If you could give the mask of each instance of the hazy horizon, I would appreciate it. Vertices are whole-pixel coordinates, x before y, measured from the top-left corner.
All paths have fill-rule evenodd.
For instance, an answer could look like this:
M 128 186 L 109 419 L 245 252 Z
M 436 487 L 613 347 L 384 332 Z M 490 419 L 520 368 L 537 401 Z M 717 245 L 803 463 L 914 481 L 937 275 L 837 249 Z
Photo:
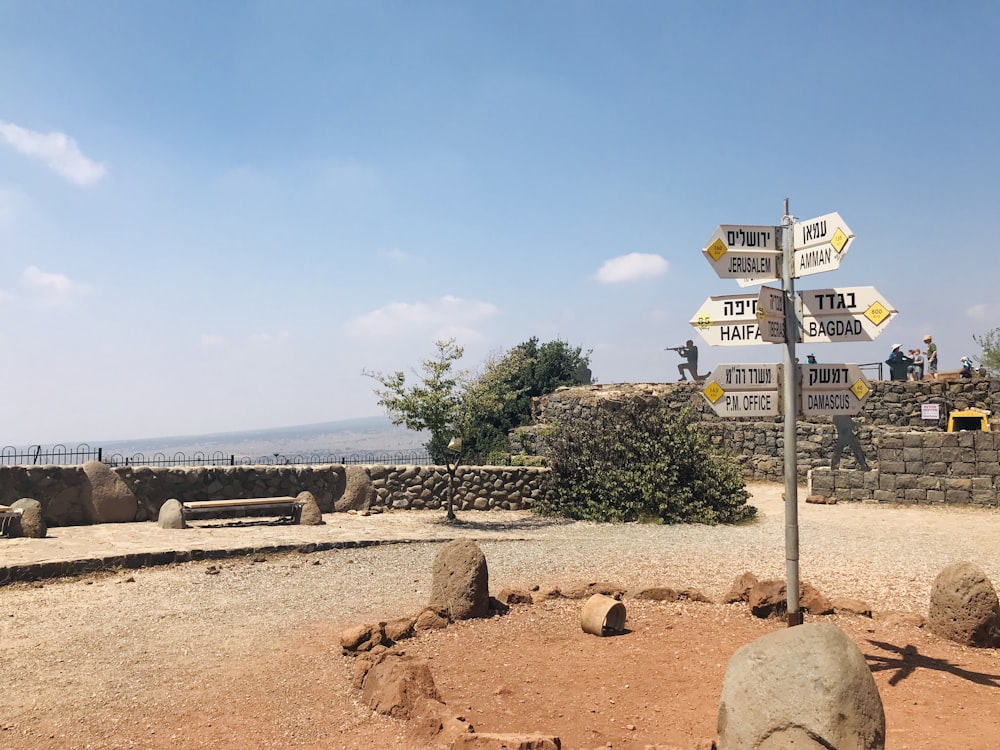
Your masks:
M 278 452 L 287 455 L 307 453 L 344 453 L 422 449 L 427 439 L 425 434 L 394 425 L 388 416 L 372 416 L 297 425 L 260 428 L 251 430 L 185 434 L 111 440 L 61 440 L 31 445 L 40 445 L 44 448 L 60 445 L 70 448 L 82 445 L 103 449 L 106 454 L 119 453 L 124 454 L 164 452 L 188 454 L 197 451 L 255 456 Z M 24 449 L 29 445 L 0 442 L 0 446 Z

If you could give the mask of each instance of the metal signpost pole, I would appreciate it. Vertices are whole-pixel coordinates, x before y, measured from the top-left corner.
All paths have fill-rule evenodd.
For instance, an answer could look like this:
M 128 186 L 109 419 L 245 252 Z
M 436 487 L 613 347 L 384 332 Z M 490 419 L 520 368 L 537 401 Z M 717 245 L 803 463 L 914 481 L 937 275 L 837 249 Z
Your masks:
M 797 420 L 799 391 L 799 376 L 795 353 L 795 346 L 799 333 L 799 323 L 796 310 L 793 274 L 793 218 L 789 213 L 788 199 L 786 199 L 781 233 L 782 261 L 782 287 L 785 298 L 784 310 L 786 341 L 783 365 L 784 450 L 786 581 L 787 619 L 789 627 L 802 624 L 803 618 L 799 606 L 799 558 L 797 456 Z

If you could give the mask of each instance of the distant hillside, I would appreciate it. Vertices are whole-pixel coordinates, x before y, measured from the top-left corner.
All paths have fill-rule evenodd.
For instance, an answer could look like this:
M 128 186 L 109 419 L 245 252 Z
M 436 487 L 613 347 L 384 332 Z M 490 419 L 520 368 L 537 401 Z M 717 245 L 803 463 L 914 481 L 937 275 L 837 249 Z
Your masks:
M 140 439 L 123 441 L 100 441 L 89 444 L 102 448 L 106 457 L 117 453 L 126 456 L 141 453 L 148 456 L 158 452 L 170 455 L 177 453 L 188 455 L 200 451 L 210 454 L 218 452 L 240 456 L 259 456 L 277 453 L 284 455 L 341 453 L 345 455 L 358 452 L 420 450 L 428 439 L 426 435 L 393 425 L 387 417 L 369 417 L 322 423 L 236 432 Z

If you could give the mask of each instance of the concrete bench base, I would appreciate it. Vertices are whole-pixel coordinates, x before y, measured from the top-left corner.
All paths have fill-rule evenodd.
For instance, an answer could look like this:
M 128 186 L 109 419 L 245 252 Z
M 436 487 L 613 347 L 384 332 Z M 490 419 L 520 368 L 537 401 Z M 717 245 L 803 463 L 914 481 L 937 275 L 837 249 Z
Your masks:
M 23 513 L 23 509 L 19 508 L 15 509 L 5 505 L 0 505 L 0 536 L 5 535 L 9 533 L 13 520 L 20 517 Z

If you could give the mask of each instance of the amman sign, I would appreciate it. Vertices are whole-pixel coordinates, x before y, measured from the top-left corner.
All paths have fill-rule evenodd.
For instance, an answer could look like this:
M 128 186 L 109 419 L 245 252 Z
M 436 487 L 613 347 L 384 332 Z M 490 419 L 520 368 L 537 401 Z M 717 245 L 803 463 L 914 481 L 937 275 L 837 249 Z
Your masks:
M 855 235 L 837 212 L 793 224 L 793 243 L 792 276 L 798 277 L 837 269 L 852 240 Z
M 804 364 L 799 366 L 801 381 L 801 395 L 800 412 L 803 417 L 827 415 L 842 415 L 849 416 L 859 414 L 871 391 L 870 384 L 856 364 L 825 364 Z
M 779 384 L 780 365 L 775 364 L 728 364 L 717 366 L 708 377 L 702 392 L 716 414 L 723 417 L 771 417 L 780 415 Z

